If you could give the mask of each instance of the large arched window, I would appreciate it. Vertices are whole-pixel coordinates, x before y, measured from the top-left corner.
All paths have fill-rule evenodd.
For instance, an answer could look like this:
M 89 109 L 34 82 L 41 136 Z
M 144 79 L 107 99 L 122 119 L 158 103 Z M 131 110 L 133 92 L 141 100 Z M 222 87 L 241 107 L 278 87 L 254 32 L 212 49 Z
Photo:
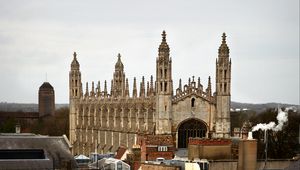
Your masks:
M 178 148 L 186 148 L 188 144 L 188 139 L 191 137 L 204 137 L 206 136 L 207 128 L 204 122 L 200 120 L 196 119 L 191 119 L 186 121 L 181 124 L 180 125 L 178 129 Z

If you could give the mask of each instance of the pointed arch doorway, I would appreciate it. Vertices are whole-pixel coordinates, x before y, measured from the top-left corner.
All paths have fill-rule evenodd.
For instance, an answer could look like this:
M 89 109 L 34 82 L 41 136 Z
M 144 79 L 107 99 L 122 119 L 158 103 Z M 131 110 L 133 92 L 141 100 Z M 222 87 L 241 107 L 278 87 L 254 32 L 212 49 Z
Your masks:
M 182 124 L 181 122 L 178 128 L 178 148 L 187 148 L 188 144 L 188 139 L 191 137 L 199 137 L 201 138 L 206 136 L 207 128 L 206 124 L 202 121 L 198 119 L 197 119 L 194 118 L 183 121 Z

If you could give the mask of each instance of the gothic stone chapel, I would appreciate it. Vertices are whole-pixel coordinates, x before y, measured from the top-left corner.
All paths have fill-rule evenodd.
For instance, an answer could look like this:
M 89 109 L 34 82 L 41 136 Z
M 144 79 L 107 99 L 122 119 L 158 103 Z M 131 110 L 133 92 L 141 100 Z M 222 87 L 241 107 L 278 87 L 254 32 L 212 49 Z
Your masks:
M 80 65 L 77 59 L 77 54 L 74 53 L 71 69 L 69 73 L 70 121 L 70 126 L 69 131 L 73 154 L 82 154 L 89 155 L 89 153 L 97 151 L 99 153 L 115 152 L 119 146 L 124 146 L 130 148 L 136 143 L 139 136 L 156 138 L 152 140 L 148 140 L 148 145 L 152 141 L 171 139 L 169 143 L 174 146 L 165 145 L 168 147 L 179 148 L 186 148 L 190 137 L 222 138 L 226 138 L 230 137 L 231 66 L 231 60 L 229 57 L 229 49 L 226 43 L 226 36 L 223 32 L 222 41 L 218 51 L 218 56 L 216 60 L 216 88 L 213 94 L 211 87 L 211 80 L 209 76 L 208 80 L 208 84 L 205 89 L 199 79 L 189 78 L 188 84 L 182 85 L 180 78 L 179 83 L 179 87 L 173 92 L 172 67 L 172 60 L 170 56 L 170 50 L 166 40 L 166 32 L 163 30 L 162 39 L 158 49 L 158 55 L 156 58 L 156 73 L 155 77 L 151 76 L 147 82 L 143 76 L 138 87 L 136 78 L 133 79 L 133 86 L 132 93 L 130 93 L 128 78 L 126 78 L 120 53 L 115 66 L 110 91 L 105 80 L 102 87 L 99 80 L 97 84 L 91 83 L 90 90 L 86 82 L 85 93 L 82 87 Z M 163 142 L 157 142 L 163 144 Z

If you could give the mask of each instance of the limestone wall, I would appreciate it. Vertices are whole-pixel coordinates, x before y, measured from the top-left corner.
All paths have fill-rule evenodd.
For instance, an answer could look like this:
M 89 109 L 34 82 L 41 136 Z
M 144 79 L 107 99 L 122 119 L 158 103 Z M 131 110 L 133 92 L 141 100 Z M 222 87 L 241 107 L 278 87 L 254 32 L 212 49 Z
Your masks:
M 128 147 L 131 147 L 134 143 L 134 134 L 141 133 L 149 134 L 153 133 L 155 121 L 154 118 L 155 105 L 154 98 L 146 97 L 148 98 L 130 98 L 124 99 L 104 98 L 100 99 L 92 98 L 82 98 L 74 107 L 75 112 L 74 116 L 76 120 L 71 122 L 73 127 L 75 125 L 75 133 L 70 140 L 73 145 L 73 154 L 83 154 L 87 155 L 96 150 L 100 153 L 113 152 L 121 145 Z
M 183 100 L 177 102 L 172 105 L 172 110 L 173 126 L 177 127 L 183 120 L 190 118 L 196 118 L 204 121 L 207 125 L 209 130 L 213 130 L 210 128 L 214 125 L 211 118 L 214 114 L 215 109 L 215 105 L 210 103 L 204 99 L 195 95 L 191 95 L 193 96 L 188 97 Z M 195 100 L 195 104 L 193 108 L 191 105 L 191 101 L 193 97 Z

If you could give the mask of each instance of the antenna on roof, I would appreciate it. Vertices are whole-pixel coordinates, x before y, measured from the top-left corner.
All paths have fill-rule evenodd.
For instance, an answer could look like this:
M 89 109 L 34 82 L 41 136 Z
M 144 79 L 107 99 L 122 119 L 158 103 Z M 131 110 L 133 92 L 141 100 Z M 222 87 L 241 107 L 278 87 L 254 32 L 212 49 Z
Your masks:
M 47 71 L 46 74 L 46 78 L 45 76 L 46 79 L 46 83 L 47 81 Z

